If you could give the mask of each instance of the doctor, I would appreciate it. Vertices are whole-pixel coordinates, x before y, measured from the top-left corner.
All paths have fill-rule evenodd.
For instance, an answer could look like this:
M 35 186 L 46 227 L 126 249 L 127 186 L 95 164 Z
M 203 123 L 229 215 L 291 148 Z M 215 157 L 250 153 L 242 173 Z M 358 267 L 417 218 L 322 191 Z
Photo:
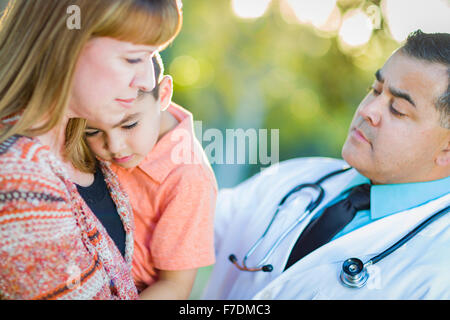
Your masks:
M 409 36 L 405 45 L 396 51 L 376 74 L 371 90 L 359 106 L 355 114 L 342 150 L 343 159 L 313 158 L 293 159 L 274 166 L 244 182 L 235 188 L 222 190 L 217 201 L 215 228 L 217 260 L 203 298 L 208 299 L 450 299 L 450 213 L 441 216 L 377 263 L 365 267 L 367 274 L 365 285 L 355 288 L 344 285 L 340 277 L 344 260 L 356 256 L 364 263 L 388 248 L 432 215 L 450 206 L 450 34 L 427 34 L 417 31 Z M 320 195 L 319 188 L 310 187 L 295 193 L 295 187 L 303 183 L 315 183 L 323 177 L 348 165 L 353 168 L 324 179 L 320 185 L 324 190 L 323 197 L 310 214 L 306 208 Z M 261 269 L 264 265 L 265 271 L 244 271 L 239 269 Z M 279 203 L 283 202 L 275 217 Z M 294 189 L 290 196 L 285 196 Z

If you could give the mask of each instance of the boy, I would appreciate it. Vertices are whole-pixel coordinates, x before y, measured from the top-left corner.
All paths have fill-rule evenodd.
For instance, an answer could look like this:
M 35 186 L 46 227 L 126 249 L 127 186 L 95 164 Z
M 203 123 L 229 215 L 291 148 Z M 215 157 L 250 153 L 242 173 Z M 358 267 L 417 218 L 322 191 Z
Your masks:
M 137 98 L 124 119 L 119 124 L 95 123 L 88 122 L 85 133 L 87 143 L 96 156 L 111 163 L 112 168 L 130 198 L 133 209 L 136 229 L 134 242 L 133 275 L 142 299 L 188 299 L 195 279 L 197 268 L 214 264 L 213 227 L 213 215 L 217 193 L 217 185 L 213 172 L 199 143 L 194 137 L 192 114 L 171 102 L 173 89 L 171 76 L 163 75 L 163 65 L 159 55 L 155 55 L 152 59 L 158 84 L 151 92 L 140 92 Z M 180 163 L 175 152 L 179 147 L 180 133 L 188 133 L 191 143 L 189 162 Z

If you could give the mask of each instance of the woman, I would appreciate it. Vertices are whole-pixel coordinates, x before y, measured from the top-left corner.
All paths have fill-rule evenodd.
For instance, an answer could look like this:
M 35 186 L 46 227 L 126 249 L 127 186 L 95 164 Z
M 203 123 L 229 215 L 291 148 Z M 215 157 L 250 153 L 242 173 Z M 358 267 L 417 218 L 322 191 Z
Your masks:
M 66 129 L 69 118 L 86 118 L 114 123 L 120 122 L 139 90 L 150 91 L 154 85 L 151 55 L 173 41 L 181 26 L 181 3 L 175 0 L 16 0 L 9 3 L 0 23 L 0 165 L 0 299 L 133 299 L 138 297 L 131 275 L 131 259 L 133 247 L 133 226 L 129 204 L 116 179 L 106 166 L 102 166 L 102 172 L 126 234 L 126 243 L 123 257 L 106 230 L 80 196 L 75 185 L 88 186 L 95 180 L 93 174 L 83 170 L 86 166 L 67 160 L 82 157 L 84 146 L 79 147 L 84 127 L 83 121 L 75 121 Z M 78 5 L 82 28 L 72 30 L 67 27 L 68 8 L 74 4 Z M 72 140 L 65 141 L 65 131 L 70 129 Z

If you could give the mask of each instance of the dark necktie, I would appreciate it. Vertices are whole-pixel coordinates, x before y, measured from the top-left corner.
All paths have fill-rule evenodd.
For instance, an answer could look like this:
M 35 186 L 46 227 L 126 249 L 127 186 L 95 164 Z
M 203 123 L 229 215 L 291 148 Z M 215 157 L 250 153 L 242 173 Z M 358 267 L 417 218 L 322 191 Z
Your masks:
M 362 210 L 366 210 L 370 208 L 370 184 L 365 184 L 354 187 L 346 198 L 325 209 L 321 216 L 311 222 L 305 229 L 297 240 L 286 264 L 285 270 L 293 264 L 311 252 L 327 243 L 352 220 L 358 211 Z

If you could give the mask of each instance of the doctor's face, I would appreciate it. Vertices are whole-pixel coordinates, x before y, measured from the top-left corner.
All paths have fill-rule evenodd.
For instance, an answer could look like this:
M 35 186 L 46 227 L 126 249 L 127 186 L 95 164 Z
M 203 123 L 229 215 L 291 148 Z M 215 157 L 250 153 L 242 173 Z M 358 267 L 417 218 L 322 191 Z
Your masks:
M 358 107 L 350 127 L 348 136 L 342 150 L 342 156 L 348 163 L 376 184 L 383 184 L 428 181 L 442 178 L 442 172 L 449 172 L 449 166 L 442 161 L 449 152 L 450 145 L 450 130 L 440 126 L 440 115 L 435 106 L 435 101 L 447 90 L 448 80 L 447 68 L 443 65 L 416 59 L 397 51 L 376 74 L 376 78 L 372 86 L 371 90 Z

